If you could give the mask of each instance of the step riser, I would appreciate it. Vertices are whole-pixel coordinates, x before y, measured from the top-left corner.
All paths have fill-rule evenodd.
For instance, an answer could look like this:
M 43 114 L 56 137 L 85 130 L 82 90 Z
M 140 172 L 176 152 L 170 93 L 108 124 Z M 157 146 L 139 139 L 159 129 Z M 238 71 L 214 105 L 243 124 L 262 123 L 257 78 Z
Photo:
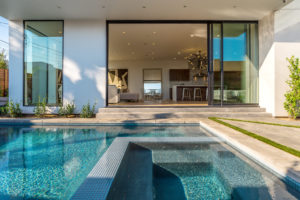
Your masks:
M 166 113 L 181 112 L 265 112 L 265 109 L 261 108 L 102 108 L 97 111 L 100 113 L 142 113 L 153 112 L 157 112 L 161 113 L 162 112 Z
M 231 118 L 238 117 L 271 117 L 271 115 L 267 113 L 249 113 L 245 114 L 241 113 L 232 114 L 228 113 L 213 113 L 193 114 L 185 114 L 167 113 L 147 114 L 143 114 L 135 113 L 131 114 L 117 113 L 119 114 L 113 113 L 98 113 L 96 118 L 107 119 L 128 119 L 132 118 L 149 119 L 157 119 L 176 118 L 197 118 L 216 117 L 233 117 Z

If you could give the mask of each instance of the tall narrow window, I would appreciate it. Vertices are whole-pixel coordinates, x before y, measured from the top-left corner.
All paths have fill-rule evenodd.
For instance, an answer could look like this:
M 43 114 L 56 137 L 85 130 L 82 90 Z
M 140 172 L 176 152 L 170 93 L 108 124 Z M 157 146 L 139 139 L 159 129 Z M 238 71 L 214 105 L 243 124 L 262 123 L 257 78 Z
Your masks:
M 33 105 L 37 104 L 39 100 L 41 101 L 45 100 L 48 105 L 57 105 L 62 103 L 62 82 L 63 36 L 63 21 L 25 21 L 24 66 L 24 105 Z

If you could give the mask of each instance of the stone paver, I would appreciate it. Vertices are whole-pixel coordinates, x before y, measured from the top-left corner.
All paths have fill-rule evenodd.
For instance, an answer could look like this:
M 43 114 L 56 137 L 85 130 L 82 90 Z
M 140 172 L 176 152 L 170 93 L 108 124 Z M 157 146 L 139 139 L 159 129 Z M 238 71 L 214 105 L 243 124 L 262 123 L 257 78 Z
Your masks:
M 238 127 L 242 128 L 246 130 L 257 134 L 270 139 L 281 144 L 291 147 L 295 149 L 300 150 L 300 128 L 285 127 L 279 126 L 269 125 L 259 124 L 244 122 L 240 122 L 228 120 L 223 120 L 226 121 L 226 122 Z
M 233 119 L 237 119 L 253 121 L 258 121 L 272 123 L 282 124 L 289 125 L 293 125 L 300 126 L 300 119 L 294 120 L 295 119 L 286 118 L 282 118 L 266 117 L 260 117 L 256 116 L 258 117 L 237 117 Z

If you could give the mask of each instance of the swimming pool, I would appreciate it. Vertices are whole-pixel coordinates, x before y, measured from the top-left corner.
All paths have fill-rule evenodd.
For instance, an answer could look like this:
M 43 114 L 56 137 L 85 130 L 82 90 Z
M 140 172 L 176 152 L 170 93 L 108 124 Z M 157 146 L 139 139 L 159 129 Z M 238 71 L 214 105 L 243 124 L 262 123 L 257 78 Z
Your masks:
M 209 136 L 209 134 L 198 127 L 200 126 L 131 126 L 110 126 L 88 127 L 62 127 L 58 128 L 48 127 L 43 128 L 19 127 L 0 127 L 0 199 L 69 199 L 84 180 L 94 166 L 116 137 L 158 137 L 199 136 Z

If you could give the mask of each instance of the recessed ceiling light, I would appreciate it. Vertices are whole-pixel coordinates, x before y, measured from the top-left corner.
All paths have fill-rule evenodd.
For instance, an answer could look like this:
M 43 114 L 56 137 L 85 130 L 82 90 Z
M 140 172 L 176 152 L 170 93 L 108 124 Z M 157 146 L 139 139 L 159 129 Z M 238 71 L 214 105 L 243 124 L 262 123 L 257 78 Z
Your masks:
M 127 33 L 124 31 L 121 33 L 124 35 Z
M 158 33 L 154 31 L 153 34 L 154 34 Z
M 194 37 L 194 34 L 191 34 L 190 37 Z

